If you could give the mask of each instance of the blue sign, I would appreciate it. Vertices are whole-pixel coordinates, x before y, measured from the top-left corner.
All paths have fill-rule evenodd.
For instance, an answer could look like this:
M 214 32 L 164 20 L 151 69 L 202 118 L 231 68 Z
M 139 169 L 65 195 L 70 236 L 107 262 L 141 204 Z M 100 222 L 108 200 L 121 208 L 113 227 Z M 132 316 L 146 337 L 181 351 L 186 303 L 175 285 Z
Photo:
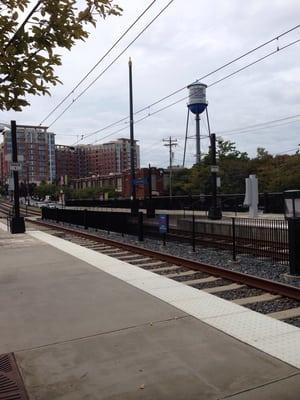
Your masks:
M 167 233 L 167 215 L 161 214 L 163 215 L 159 215 L 159 232 L 163 234 L 166 233 Z
M 148 179 L 146 178 L 137 178 L 133 180 L 133 184 L 136 185 L 144 185 L 148 183 Z

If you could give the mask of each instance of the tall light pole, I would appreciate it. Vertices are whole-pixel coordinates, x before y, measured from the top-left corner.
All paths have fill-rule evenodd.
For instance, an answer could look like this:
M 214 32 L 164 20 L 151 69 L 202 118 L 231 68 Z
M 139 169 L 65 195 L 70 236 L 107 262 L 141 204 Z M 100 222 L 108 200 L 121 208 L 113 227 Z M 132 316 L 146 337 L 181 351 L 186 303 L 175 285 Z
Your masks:
M 131 210 L 132 214 L 137 212 L 136 207 L 136 193 L 135 170 L 135 151 L 134 130 L 133 107 L 133 95 L 132 72 L 132 62 L 130 57 L 129 59 L 129 64 L 128 62 L 129 70 L 129 98 L 130 120 L 130 160 L 131 182 L 131 193 L 132 205 Z

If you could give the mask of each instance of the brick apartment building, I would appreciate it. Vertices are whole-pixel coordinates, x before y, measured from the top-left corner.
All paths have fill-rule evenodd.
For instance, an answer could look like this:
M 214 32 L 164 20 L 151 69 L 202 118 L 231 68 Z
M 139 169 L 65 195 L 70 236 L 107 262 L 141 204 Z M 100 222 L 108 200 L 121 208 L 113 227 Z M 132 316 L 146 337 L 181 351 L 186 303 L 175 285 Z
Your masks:
M 47 131 L 47 127 L 20 125 L 17 128 L 17 140 L 19 161 L 22 161 L 23 169 L 19 174 L 20 182 L 27 182 L 39 184 L 42 181 L 52 182 L 56 180 L 57 183 L 64 184 L 68 184 L 73 179 L 92 177 L 101 177 L 100 184 L 106 187 L 114 187 L 117 191 L 122 192 L 122 175 L 130 170 L 130 140 L 123 138 L 99 145 L 81 145 L 77 146 L 55 145 L 55 135 Z M 10 175 L 9 168 L 12 150 L 10 126 L 3 126 L 3 141 L 0 146 L 0 179 L 3 184 L 8 183 Z M 139 147 L 135 141 L 134 153 L 136 170 L 140 168 L 140 156 Z
M 111 142 L 98 145 L 94 145 L 66 146 L 56 145 L 56 173 L 58 181 L 64 183 L 68 180 L 76 178 L 82 178 L 95 175 L 96 176 L 107 176 L 111 174 L 120 174 L 125 171 L 130 169 L 130 162 L 131 158 L 130 153 L 130 140 L 122 138 Z M 135 157 L 134 159 L 136 168 L 140 168 L 140 156 L 139 147 L 135 141 L 134 153 Z
M 77 148 L 71 146 L 61 145 L 56 145 L 55 148 L 56 173 L 56 178 L 61 185 L 68 184 L 68 179 L 80 176 L 79 170 L 79 166 L 80 166 Z
M 17 127 L 17 138 L 18 158 L 22 163 L 23 168 L 19 173 L 20 181 L 34 183 L 38 184 L 42 181 L 52 182 L 55 178 L 56 174 L 55 165 L 55 137 L 54 133 L 48 132 L 46 127 L 41 126 L 19 125 Z M 12 147 L 10 125 L 1 125 L 3 140 L 0 149 L 0 167 L 1 169 L 0 176 L 3 183 L 8 183 L 10 175 L 9 167 L 12 157 Z

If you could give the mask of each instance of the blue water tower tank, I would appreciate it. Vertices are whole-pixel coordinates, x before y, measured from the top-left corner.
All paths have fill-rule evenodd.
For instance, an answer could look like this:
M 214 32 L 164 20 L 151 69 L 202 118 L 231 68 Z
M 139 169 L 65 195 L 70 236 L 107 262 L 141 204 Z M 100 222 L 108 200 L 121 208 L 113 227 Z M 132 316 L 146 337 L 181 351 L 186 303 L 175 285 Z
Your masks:
M 207 104 L 206 97 L 206 91 L 207 85 L 206 85 L 202 83 L 193 83 L 186 87 L 189 91 L 188 107 L 191 112 L 195 114 L 200 114 L 206 109 L 208 102 Z

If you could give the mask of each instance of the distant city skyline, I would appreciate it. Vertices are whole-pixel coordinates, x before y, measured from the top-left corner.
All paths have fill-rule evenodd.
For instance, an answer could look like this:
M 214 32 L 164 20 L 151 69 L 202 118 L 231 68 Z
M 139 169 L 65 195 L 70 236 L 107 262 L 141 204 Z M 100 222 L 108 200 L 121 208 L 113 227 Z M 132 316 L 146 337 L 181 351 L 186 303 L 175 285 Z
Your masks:
M 56 134 L 56 144 L 72 145 L 83 135 L 89 134 L 128 116 L 128 57 L 133 57 L 134 109 L 138 110 L 184 86 L 249 50 L 298 24 L 300 5 L 297 0 L 279 0 L 275 2 L 252 0 L 242 4 L 237 0 L 226 1 L 213 0 L 209 3 L 197 0 L 189 0 L 189 7 L 183 7 L 182 2 L 176 1 L 170 6 L 101 79 L 49 129 Z M 214 86 L 207 88 L 208 109 L 212 131 L 226 140 L 234 141 L 239 150 L 247 152 L 254 157 L 257 147 L 264 147 L 274 155 L 298 147 L 300 116 L 260 126 L 257 131 L 253 125 L 299 115 L 300 88 L 299 43 L 283 50 Z M 37 125 L 66 95 L 150 2 L 142 0 L 138 1 L 118 0 L 124 11 L 123 17 L 108 18 L 100 23 L 87 41 L 79 44 L 71 52 L 63 51 L 63 65 L 56 70 L 64 84 L 51 89 L 52 97 L 31 98 L 32 106 L 21 112 L 1 112 L 0 121 L 7 122 L 14 118 L 19 124 Z M 168 166 L 168 151 L 163 145 L 162 139 L 171 136 L 178 139 L 178 145 L 175 151 L 174 164 L 182 164 L 186 118 L 186 100 L 148 118 L 151 114 L 188 94 L 187 90 L 137 115 L 136 120 L 146 118 L 135 125 L 135 137 L 139 142 L 141 150 L 141 165 L 146 166 L 150 161 L 152 165 Z M 300 28 L 284 37 L 203 81 L 209 86 L 217 80 L 269 53 L 300 38 Z M 98 67 L 91 79 L 102 71 L 109 63 L 168 2 L 158 1 L 105 62 Z M 84 144 L 96 142 L 102 143 L 122 137 L 129 137 L 129 125 L 123 122 L 78 142 Z M 188 140 L 187 166 L 194 164 L 194 141 Z M 191 118 L 189 136 L 194 135 L 195 123 Z M 42 124 L 46 126 L 59 114 L 63 108 Z M 207 150 L 208 140 L 203 138 L 202 152 Z M 202 132 L 207 137 L 206 127 L 203 123 Z M 243 131 L 230 131 L 245 127 Z M 127 127 L 119 133 L 110 134 Z M 78 91 L 74 93 L 74 98 L 83 88 Z

